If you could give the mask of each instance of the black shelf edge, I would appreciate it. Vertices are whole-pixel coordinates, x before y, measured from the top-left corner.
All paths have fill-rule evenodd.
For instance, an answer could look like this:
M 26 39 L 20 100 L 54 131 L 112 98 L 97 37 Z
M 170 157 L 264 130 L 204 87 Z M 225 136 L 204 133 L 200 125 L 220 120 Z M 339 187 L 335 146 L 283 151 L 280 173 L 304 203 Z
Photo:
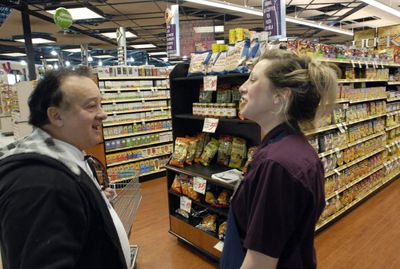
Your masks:
M 213 179 L 211 177 L 212 174 L 218 173 L 232 169 L 228 167 L 224 167 L 216 164 L 210 164 L 210 166 L 206 167 L 203 166 L 199 164 L 194 164 L 191 166 L 186 166 L 183 168 L 167 165 L 164 167 L 168 170 L 187 175 L 191 176 L 200 177 L 205 179 L 211 183 L 220 186 L 229 190 L 233 190 L 235 186 L 236 181 L 232 184 L 224 182 L 219 180 Z
M 218 79 L 222 79 L 237 78 L 245 78 L 249 76 L 249 73 L 230 73 L 232 74 L 218 75 Z M 205 76 L 209 76 L 208 75 L 204 75 L 204 76 L 198 76 L 182 77 L 173 78 L 172 80 L 175 81 L 179 81 L 196 80 L 202 80 L 204 77 Z
M 249 120 L 242 120 L 238 118 L 231 119 L 229 118 L 218 118 L 220 123 L 221 122 L 237 123 L 244 124 L 257 124 L 253 121 Z M 185 119 L 199 120 L 203 120 L 206 118 L 210 118 L 212 117 L 196 116 L 195 116 L 191 114 L 177 114 L 172 117 L 176 118 Z
M 228 208 L 218 207 L 214 207 L 210 205 L 199 202 L 188 197 L 182 194 L 179 194 L 171 190 L 169 190 L 168 193 L 175 196 L 179 197 L 184 196 L 188 198 L 192 201 L 192 203 L 205 208 L 219 215 L 226 217 L 228 216 Z

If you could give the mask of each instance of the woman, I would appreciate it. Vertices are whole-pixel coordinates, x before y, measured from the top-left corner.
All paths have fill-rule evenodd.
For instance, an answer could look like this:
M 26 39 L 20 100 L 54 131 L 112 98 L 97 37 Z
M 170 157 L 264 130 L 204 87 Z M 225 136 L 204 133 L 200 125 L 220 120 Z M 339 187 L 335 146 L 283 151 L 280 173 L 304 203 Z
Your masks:
M 314 241 L 315 225 L 325 206 L 324 187 L 324 170 L 317 154 L 301 132 L 299 125 L 313 122 L 319 108 L 331 108 L 335 98 L 337 89 L 337 76 L 334 70 L 326 65 L 313 61 L 307 57 L 300 57 L 290 52 L 279 50 L 271 50 L 262 55 L 252 71 L 248 79 L 240 88 L 242 102 L 240 111 L 242 115 L 260 125 L 262 132 L 266 134 L 256 152 L 247 174 L 238 187 L 232 199 L 228 220 L 228 228 L 220 268 L 229 269 L 269 268 L 302 269 L 316 268 Z

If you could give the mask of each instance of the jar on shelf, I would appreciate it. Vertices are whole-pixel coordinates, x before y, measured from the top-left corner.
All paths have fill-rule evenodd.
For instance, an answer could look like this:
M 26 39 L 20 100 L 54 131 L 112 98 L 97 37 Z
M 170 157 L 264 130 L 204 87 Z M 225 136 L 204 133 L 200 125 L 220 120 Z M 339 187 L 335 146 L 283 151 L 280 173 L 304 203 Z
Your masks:
M 194 116 L 198 116 L 201 115 L 199 109 L 200 111 L 199 103 L 193 103 L 192 108 L 193 114 Z
M 236 111 L 237 113 L 236 109 L 236 105 L 233 103 L 228 103 L 226 106 L 226 117 L 229 118 L 235 118 L 237 116 Z

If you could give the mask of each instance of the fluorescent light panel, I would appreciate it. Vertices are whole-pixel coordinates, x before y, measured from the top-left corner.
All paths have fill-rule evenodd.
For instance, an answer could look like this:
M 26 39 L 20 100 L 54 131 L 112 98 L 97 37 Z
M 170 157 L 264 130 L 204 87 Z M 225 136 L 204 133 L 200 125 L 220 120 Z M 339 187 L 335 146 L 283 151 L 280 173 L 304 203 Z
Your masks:
M 79 48 L 73 48 L 71 49 L 63 49 L 63 51 L 74 53 L 81 52 L 81 49 Z
M 111 58 L 114 56 L 110 55 L 93 55 L 92 57 L 101 59 L 104 58 Z
M 116 33 L 117 32 L 109 32 L 105 33 L 99 33 L 102 35 L 112 39 L 116 39 L 117 38 Z M 138 36 L 136 35 L 131 32 L 127 31 L 125 32 L 126 38 L 134 38 Z
M 55 62 L 60 60 L 57 58 L 50 58 L 48 59 L 44 59 L 48 62 Z
M 197 33 L 211 33 L 216 32 L 216 33 L 220 32 L 224 32 L 224 26 L 203 26 L 199 27 L 194 27 L 194 31 Z
M 27 55 L 23 53 L 19 53 L 18 52 L 14 53 L 4 53 L 0 55 L 14 57 L 20 57 L 25 56 Z
M 151 48 L 155 48 L 156 46 L 152 44 L 139 44 L 135 45 L 130 46 L 136 49 L 140 49 Z
M 235 11 L 254 15 L 263 17 L 263 11 L 258 9 L 242 6 L 225 2 L 214 0 L 185 0 L 186 2 L 190 2 L 203 5 L 210 6 L 215 8 L 219 8 L 227 10 Z M 311 27 L 331 31 L 342 34 L 353 36 L 353 32 L 348 30 L 340 29 L 342 28 L 328 26 L 323 24 L 312 21 L 286 16 L 285 21 L 295 23 Z M 361 0 L 364 1 L 373 1 L 371 0 Z
M 225 40 L 216 40 L 216 44 L 225 44 Z
M 370 5 L 376 8 L 380 9 L 385 12 L 389 13 L 398 17 L 400 17 L 400 11 L 395 9 L 380 2 L 373 0 L 361 0 L 361 1 Z M 395 2 L 394 0 L 393 2 Z
M 167 55 L 167 52 L 151 52 L 147 54 L 149 54 L 151 56 L 166 55 Z
M 82 8 L 67 8 L 71 15 L 73 20 L 93 19 L 102 18 L 104 17 L 90 9 L 85 7 L 80 7 Z M 52 14 L 54 14 L 56 10 L 45 10 L 48 12 Z
M 51 43 L 55 43 L 55 41 L 46 39 L 44 38 L 32 38 L 32 44 L 38 44 Z M 14 39 L 14 41 L 20 42 L 24 43 L 25 41 L 25 39 Z

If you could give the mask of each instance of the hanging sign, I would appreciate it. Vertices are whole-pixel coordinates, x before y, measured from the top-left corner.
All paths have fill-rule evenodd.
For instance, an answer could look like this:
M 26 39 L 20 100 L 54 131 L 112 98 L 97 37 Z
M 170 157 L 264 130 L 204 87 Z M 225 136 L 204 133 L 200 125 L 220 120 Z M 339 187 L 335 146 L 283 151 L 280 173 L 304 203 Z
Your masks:
M 171 7 L 166 9 L 165 14 L 165 19 L 167 30 L 167 49 L 168 57 L 175 56 L 180 56 L 180 39 L 179 34 L 180 36 L 179 29 L 179 5 L 171 5 Z
M 61 8 L 57 8 L 53 16 L 54 21 L 57 26 L 64 30 L 68 29 L 72 24 L 73 22 L 72 17 L 70 13 L 66 8 L 60 7 Z
M 203 132 L 211 133 L 215 133 L 216 129 L 218 125 L 219 120 L 215 118 L 205 118 L 203 126 Z
M 207 181 L 204 179 L 200 177 L 194 177 L 193 180 L 193 187 L 194 191 L 199 192 L 197 193 L 205 194 L 206 189 L 206 185 Z
M 205 76 L 203 77 L 204 91 L 216 91 L 217 89 L 217 76 Z
M 262 5 L 264 25 L 264 30 L 267 32 L 270 39 L 277 39 L 286 37 L 286 21 L 285 23 L 286 11 L 285 0 L 263 0 Z

